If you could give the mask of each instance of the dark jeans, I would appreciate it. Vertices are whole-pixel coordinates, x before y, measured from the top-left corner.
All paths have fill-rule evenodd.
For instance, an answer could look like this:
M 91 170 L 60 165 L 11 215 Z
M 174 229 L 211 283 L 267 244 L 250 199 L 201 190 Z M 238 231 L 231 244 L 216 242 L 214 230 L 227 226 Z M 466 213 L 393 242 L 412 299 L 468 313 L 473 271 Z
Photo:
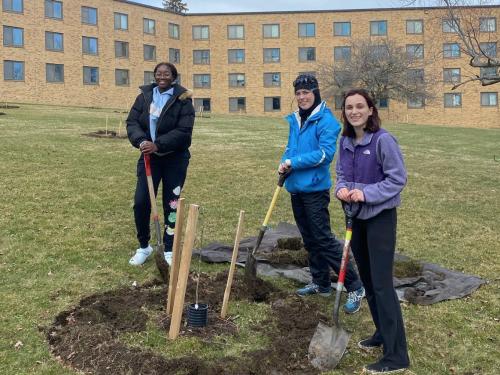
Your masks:
M 164 228 L 163 240 L 165 245 L 165 251 L 172 251 L 173 237 L 176 219 L 176 206 L 186 177 L 189 160 L 188 158 L 172 157 L 167 156 L 159 157 L 153 154 L 151 157 L 151 164 L 152 176 L 155 194 L 157 195 L 160 180 L 162 183 L 162 199 L 165 225 Z M 151 208 L 146 176 L 144 161 L 142 154 L 137 164 L 137 182 L 133 208 L 138 240 L 141 247 L 143 248 L 147 247 L 150 239 L 150 224 Z
M 291 200 L 294 217 L 303 239 L 304 246 L 308 253 L 309 266 L 312 277 L 314 283 L 322 287 L 328 287 L 331 285 L 330 276 L 330 266 L 337 274 L 339 273 L 343 247 L 342 243 L 337 240 L 331 231 L 328 207 L 330 200 L 330 194 L 328 190 L 325 191 L 308 193 L 295 193 L 291 194 Z M 359 289 L 362 285 L 356 272 L 350 261 L 347 267 L 345 286 L 348 292 Z
M 396 238 L 397 215 L 395 208 L 383 211 L 376 216 L 366 220 L 354 219 L 353 226 L 353 235 L 351 245 L 358 267 L 361 279 L 365 288 L 366 296 L 374 323 L 376 327 L 376 331 L 372 338 L 383 344 L 383 357 L 381 361 L 385 364 L 397 367 L 409 366 L 409 360 L 405 332 L 400 305 L 393 284 L 393 268 Z

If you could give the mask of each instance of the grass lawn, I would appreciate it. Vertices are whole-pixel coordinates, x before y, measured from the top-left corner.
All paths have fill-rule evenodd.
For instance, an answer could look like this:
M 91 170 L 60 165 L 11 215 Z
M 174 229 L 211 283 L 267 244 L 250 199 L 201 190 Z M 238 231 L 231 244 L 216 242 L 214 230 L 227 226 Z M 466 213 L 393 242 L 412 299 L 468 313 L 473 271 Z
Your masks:
M 7 114 L 0 117 L 0 286 L 0 374 L 72 374 L 50 356 L 44 335 L 39 328 L 50 324 L 57 313 L 77 303 L 83 296 L 151 279 L 157 273 L 153 261 L 135 269 L 127 263 L 136 246 L 132 209 L 137 152 L 126 140 L 90 138 L 81 134 L 103 129 L 108 115 L 108 130 L 116 130 L 126 115 L 108 110 L 21 105 L 19 109 L 1 109 Z M 489 283 L 467 298 L 427 306 L 403 305 L 413 374 L 498 374 L 500 359 L 498 352 L 500 333 L 499 263 L 500 169 L 500 130 L 390 124 L 385 126 L 397 136 L 405 156 L 409 178 L 399 213 L 398 252 L 488 279 Z M 200 225 L 203 229 L 203 245 L 216 240 L 232 243 L 240 208 L 246 211 L 245 235 L 256 235 L 276 185 L 276 167 L 287 138 L 287 127 L 282 119 L 211 115 L 196 121 L 189 172 L 183 195 L 189 203 L 198 203 L 203 209 Z M 373 332 L 366 303 L 361 314 L 342 318 L 346 327 L 354 331 L 353 342 Z M 293 221 L 288 194 L 281 195 L 270 222 Z M 354 351 L 345 356 L 342 363 L 348 368 L 358 368 L 374 359 Z M 331 204 L 332 224 L 335 232 L 342 235 L 342 214 L 337 202 Z M 265 314 L 265 309 L 232 305 L 229 312 L 252 315 Z M 145 337 L 143 343 L 161 351 L 165 338 L 156 331 L 157 338 Z M 203 270 L 218 271 L 224 267 L 203 265 Z M 280 280 L 278 284 L 291 289 L 298 285 Z M 350 374 L 341 368 L 332 374 Z M 182 351 L 182 345 L 171 350 Z M 189 351 L 188 341 L 182 344 Z

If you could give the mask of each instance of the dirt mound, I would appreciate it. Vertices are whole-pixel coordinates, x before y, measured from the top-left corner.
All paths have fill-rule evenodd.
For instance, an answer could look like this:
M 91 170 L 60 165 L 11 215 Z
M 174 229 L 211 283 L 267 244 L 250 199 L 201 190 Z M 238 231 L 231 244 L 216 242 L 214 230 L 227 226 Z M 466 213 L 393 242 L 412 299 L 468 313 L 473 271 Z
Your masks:
M 127 134 L 119 134 L 115 131 L 111 131 L 99 130 L 97 131 L 84 134 L 82 134 L 89 137 L 104 138 L 119 139 L 123 139 L 127 138 Z

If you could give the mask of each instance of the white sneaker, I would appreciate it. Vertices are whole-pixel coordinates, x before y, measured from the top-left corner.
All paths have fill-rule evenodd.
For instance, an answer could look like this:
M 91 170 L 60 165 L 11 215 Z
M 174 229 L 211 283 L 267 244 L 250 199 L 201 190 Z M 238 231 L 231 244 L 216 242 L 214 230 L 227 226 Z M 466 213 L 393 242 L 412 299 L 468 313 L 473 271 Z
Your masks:
M 152 253 L 153 249 L 149 244 L 147 248 L 141 248 L 137 249 L 135 255 L 129 260 L 129 264 L 135 266 L 142 265 Z
M 172 252 L 164 252 L 165 260 L 168 264 L 170 267 L 172 264 Z

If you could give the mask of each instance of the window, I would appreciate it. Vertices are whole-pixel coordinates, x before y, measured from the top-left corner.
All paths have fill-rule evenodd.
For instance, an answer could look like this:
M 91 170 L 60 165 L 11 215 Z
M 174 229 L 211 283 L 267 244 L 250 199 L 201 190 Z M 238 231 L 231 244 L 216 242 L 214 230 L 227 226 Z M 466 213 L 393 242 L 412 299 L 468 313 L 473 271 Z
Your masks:
M 228 25 L 228 30 L 227 28 L 228 34 L 228 39 L 244 39 L 244 25 Z
M 407 20 L 406 23 L 406 33 L 409 34 L 423 34 L 423 20 Z
M 154 82 L 155 82 L 154 73 L 153 71 L 144 71 L 144 84 L 150 84 Z
M 209 26 L 203 25 L 201 26 L 193 26 L 192 29 L 192 36 L 193 40 L 208 40 L 209 38 Z
M 315 77 L 316 77 L 316 72 L 314 71 L 301 71 L 303 72 L 299 72 L 298 75 L 311 75 Z
M 442 24 L 442 31 L 445 33 L 457 33 L 460 24 L 458 19 L 443 19 Z
M 350 61 L 351 57 L 351 47 L 347 46 L 340 46 L 338 47 L 334 47 L 334 60 L 337 61 Z
M 266 63 L 280 62 L 280 49 L 278 48 L 264 48 L 263 51 L 263 62 Z
M 446 43 L 444 44 L 443 45 L 443 54 L 444 58 L 457 58 L 461 56 L 460 44 L 456 43 Z
M 375 36 L 383 36 L 387 35 L 387 21 L 383 20 L 385 21 L 371 21 L 370 24 L 370 35 Z
M 481 106 L 498 106 L 498 93 L 496 92 L 483 92 L 480 94 L 480 98 Z
M 461 107 L 462 103 L 462 98 L 461 93 L 445 93 L 444 96 L 444 107 Z
M 407 78 L 410 83 L 414 83 L 421 84 L 425 82 L 425 76 L 424 69 L 409 69 L 407 72 Z
M 115 84 L 118 86 L 128 86 L 130 83 L 129 74 L 129 70 L 127 69 L 115 69 Z
M 144 60 L 149 61 L 155 61 L 156 59 L 156 47 L 152 45 L 145 45 L 144 44 L 143 49 Z
M 313 47 L 300 47 L 299 50 L 299 62 L 309 62 L 314 61 L 316 60 L 315 53 L 315 48 Z
M 424 45 L 422 44 L 407 44 L 406 47 L 406 51 L 408 59 L 412 60 L 419 59 L 423 59 L 424 57 Z
M 377 107 L 380 109 L 387 109 L 389 105 L 389 99 L 387 98 L 380 98 L 377 103 Z
M 278 72 L 273 72 L 271 73 L 264 73 L 264 87 L 277 87 L 281 86 L 281 74 Z
M 233 98 L 229 98 L 229 112 L 245 112 L 246 110 L 246 102 L 245 97 L 235 97 Z
M 480 18 L 480 31 L 483 32 L 496 32 L 497 27 L 496 26 L 496 18 L 494 17 L 483 17 L 485 18 Z
M 22 13 L 23 11 L 23 0 L 3 0 L 2 4 L 3 6 L 3 11 Z M 24 72 L 23 75 L 24 77 Z
M 7 26 L 3 26 L 3 45 L 7 47 L 23 47 L 24 45 L 24 29 L 15 27 Z
M 126 14 L 120 13 L 116 13 L 115 11 L 114 16 L 114 29 L 117 30 L 128 30 L 128 15 Z
M 211 84 L 211 78 L 210 74 L 194 74 L 193 77 L 193 84 L 194 88 L 210 88 Z
M 281 109 L 281 98 L 279 97 L 265 97 L 264 100 L 264 112 L 280 111 Z
M 119 41 L 115 41 L 115 57 L 120 58 L 128 58 L 129 56 L 129 43 L 127 42 Z
M 264 24 L 263 27 L 263 38 L 279 38 L 280 36 L 280 25 L 278 24 Z
M 63 5 L 61 1 L 53 0 L 45 0 L 45 17 L 48 18 L 62 19 L 63 17 Z
M 389 50 L 387 45 L 373 45 L 369 46 L 369 52 L 372 56 L 376 57 L 381 58 L 387 57 L 389 53 Z
M 156 24 L 155 20 L 146 18 L 144 18 L 143 21 L 143 32 L 146 34 L 152 34 L 152 35 L 156 34 Z
M 99 83 L 99 68 L 97 67 L 92 67 L 84 66 L 83 69 L 83 81 L 84 85 L 98 85 Z
M 244 63 L 245 61 L 245 50 L 243 49 L 229 49 L 228 52 L 228 63 Z
M 202 112 L 200 111 L 206 112 L 210 112 L 211 110 L 211 99 L 209 98 L 195 98 L 193 101 L 193 106 L 194 104 L 195 111 Z
M 453 84 L 461 82 L 461 69 L 459 68 L 444 68 L 443 71 L 443 81 L 446 83 L 453 83 Z
M 484 53 L 485 56 L 493 58 L 497 57 L 497 43 L 495 42 L 484 42 L 479 44 L 480 48 Z
M 26 64 L 22 61 L 15 61 L 5 60 L 3 66 L 4 64 L 4 80 L 23 81 L 24 79 L 24 64 Z
M 343 109 L 342 108 L 344 98 L 343 95 L 335 95 L 334 98 L 334 109 L 339 110 Z
M 210 64 L 210 50 L 193 50 L 193 64 L 202 64 L 206 65 Z
M 47 50 L 54 51 L 62 51 L 64 50 L 63 35 L 64 34 L 52 32 L 45 32 L 45 45 Z
M 98 53 L 98 39 L 93 37 L 84 37 L 86 36 L 82 37 L 82 52 L 85 54 L 97 55 Z
M 181 62 L 180 49 L 170 48 L 169 49 L 169 62 L 172 63 L 179 63 Z
M 97 25 L 97 9 L 95 8 L 83 6 L 81 8 L 81 22 L 84 24 L 93 25 Z
M 47 63 L 46 66 L 46 81 L 50 83 L 60 83 L 64 82 L 64 65 L 62 64 L 55 64 Z
M 298 26 L 298 36 L 301 37 L 315 37 L 315 23 L 299 23 Z
M 244 87 L 245 85 L 245 74 L 241 73 L 231 73 L 228 75 L 229 87 Z
M 416 97 L 409 98 L 407 102 L 407 107 L 410 108 L 423 108 L 425 105 L 425 99 L 421 96 L 414 96 Z
M 168 25 L 168 33 L 170 38 L 175 39 L 180 39 L 180 27 L 178 24 L 170 23 Z
M 334 32 L 334 36 L 350 36 L 351 34 L 351 22 L 334 22 L 334 26 L 333 28 Z
M 480 77 L 483 78 L 493 78 L 497 76 L 497 67 L 481 67 L 480 70 Z

